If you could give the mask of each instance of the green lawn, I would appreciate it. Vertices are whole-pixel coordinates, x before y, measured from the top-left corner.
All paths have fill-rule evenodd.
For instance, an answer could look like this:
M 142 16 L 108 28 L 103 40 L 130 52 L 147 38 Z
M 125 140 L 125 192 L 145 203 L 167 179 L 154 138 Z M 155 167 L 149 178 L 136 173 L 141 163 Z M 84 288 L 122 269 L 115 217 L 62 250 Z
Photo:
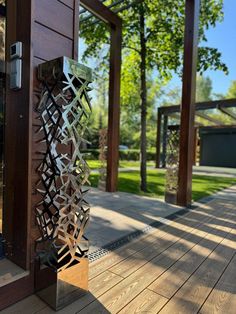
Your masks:
M 118 190 L 120 191 L 161 198 L 164 198 L 165 182 L 165 171 L 157 169 L 153 170 L 148 170 L 148 174 L 147 179 L 149 193 L 144 193 L 140 191 L 139 186 L 140 178 L 139 171 L 119 172 Z M 236 183 L 236 179 L 231 178 L 219 177 L 208 176 L 202 175 L 193 175 L 193 200 L 195 201 L 204 197 L 212 194 L 220 190 L 230 186 Z M 90 182 L 93 187 L 97 187 L 98 181 L 98 174 L 93 172 L 90 176 Z
M 119 163 L 119 167 L 122 168 L 136 167 L 139 168 L 140 166 L 140 162 L 138 161 L 120 161 Z M 98 169 L 100 166 L 100 161 L 98 160 L 87 160 L 88 164 L 91 169 Z M 153 161 L 149 161 L 148 163 L 147 161 L 147 166 L 153 166 L 155 165 Z

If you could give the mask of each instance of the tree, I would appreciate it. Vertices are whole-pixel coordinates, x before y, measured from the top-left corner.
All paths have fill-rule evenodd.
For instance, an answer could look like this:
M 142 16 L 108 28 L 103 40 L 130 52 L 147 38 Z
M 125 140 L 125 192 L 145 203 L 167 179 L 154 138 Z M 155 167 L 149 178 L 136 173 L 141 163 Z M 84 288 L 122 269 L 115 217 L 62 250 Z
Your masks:
M 212 90 L 212 80 L 208 77 L 206 77 L 198 75 L 197 77 L 196 84 L 196 102 L 198 102 L 211 101 L 213 97 Z M 181 90 L 179 86 L 174 87 L 170 86 L 167 85 L 162 88 L 162 97 L 160 105 L 161 106 L 180 105 L 181 101 Z
M 212 80 L 208 77 L 201 76 L 197 76 L 196 89 L 196 101 L 199 102 L 211 101 L 213 96 L 212 95 Z
M 231 99 L 236 99 L 236 80 L 233 80 L 231 83 L 229 88 L 226 94 L 226 98 Z
M 140 142 L 141 158 L 141 190 L 147 191 L 146 174 L 146 152 L 147 140 L 146 136 L 147 120 L 147 74 L 154 71 L 160 82 L 168 81 L 171 78 L 173 71 L 181 75 L 182 71 L 183 47 L 185 12 L 185 0 L 145 0 L 143 1 L 137 1 L 135 5 L 127 10 L 120 13 L 123 20 L 123 61 L 122 78 L 126 78 L 127 84 L 122 84 L 131 99 L 133 93 L 139 92 L 140 108 L 141 138 Z M 202 0 L 199 37 L 199 41 L 207 41 L 205 34 L 205 30 L 211 26 L 215 26 L 217 21 L 222 20 L 223 16 L 222 8 L 223 4 L 223 0 L 218 0 L 212 1 Z M 101 33 L 104 39 L 104 35 L 105 26 L 100 23 L 95 24 L 88 21 L 85 25 L 81 25 L 85 41 L 88 46 L 85 52 L 86 56 L 98 55 L 101 45 L 97 45 L 98 39 L 101 40 Z M 208 69 L 219 69 L 227 72 L 227 67 L 221 60 L 221 54 L 217 49 L 208 47 L 200 47 L 198 69 L 200 73 Z M 130 1 L 124 0 L 120 6 L 126 4 L 130 4 Z M 107 4 L 113 4 L 116 0 L 106 1 Z M 108 43 L 107 38 L 105 38 L 104 43 Z M 132 63 L 128 63 L 127 60 L 132 60 Z M 119 6 L 114 7 L 118 9 Z
M 98 148 L 99 144 L 99 130 L 103 128 L 107 128 L 108 122 L 108 80 L 104 78 L 107 76 L 103 73 L 103 77 L 96 75 L 96 76 L 94 80 L 96 80 L 95 81 L 92 92 L 92 99 L 94 99 L 93 104 L 93 113 L 90 118 L 89 121 L 86 137 L 92 148 Z M 85 142 L 83 148 L 87 149 L 87 145 Z

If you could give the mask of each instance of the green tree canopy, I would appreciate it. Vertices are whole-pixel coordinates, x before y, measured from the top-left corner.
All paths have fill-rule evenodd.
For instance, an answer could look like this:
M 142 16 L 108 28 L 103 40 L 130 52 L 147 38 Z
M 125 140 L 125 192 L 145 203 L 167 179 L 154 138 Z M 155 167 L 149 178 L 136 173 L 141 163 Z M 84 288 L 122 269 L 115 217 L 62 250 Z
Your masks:
M 196 101 L 199 102 L 211 101 L 213 97 L 212 92 L 212 80 L 208 77 L 201 76 L 197 76 L 196 93 Z
M 162 77 L 168 78 L 172 75 L 173 71 L 181 75 L 182 71 L 183 59 L 184 20 L 185 16 L 184 8 L 185 0 L 146 0 L 142 1 L 137 1 L 137 5 L 119 13 L 123 21 L 123 47 L 127 49 L 123 53 L 123 57 L 124 67 L 126 58 L 133 60 L 132 67 L 139 67 L 139 62 L 136 57 L 140 54 L 140 45 L 139 36 L 140 32 L 139 17 L 139 10 L 140 2 L 143 6 L 145 11 L 145 35 L 147 46 L 147 55 L 146 59 L 148 68 L 155 68 Z M 207 40 L 205 32 L 210 26 L 215 26 L 216 23 L 223 20 L 223 0 L 216 0 L 212 1 L 206 0 L 201 0 L 201 9 L 199 35 L 199 42 L 204 43 L 199 49 L 199 53 L 198 71 L 203 72 L 208 69 L 218 69 L 223 70 L 226 74 L 228 71 L 226 66 L 221 59 L 221 54 L 217 49 L 206 46 Z M 80 33 L 87 46 L 84 53 L 84 58 L 101 55 L 101 50 L 104 44 L 109 44 L 109 34 L 107 31 L 107 26 L 103 23 L 95 23 L 92 18 L 81 23 L 80 28 Z M 117 1 L 116 0 L 105 1 L 106 6 Z M 126 3 L 130 5 L 130 1 L 124 0 L 122 6 Z M 118 10 L 119 4 L 116 8 Z

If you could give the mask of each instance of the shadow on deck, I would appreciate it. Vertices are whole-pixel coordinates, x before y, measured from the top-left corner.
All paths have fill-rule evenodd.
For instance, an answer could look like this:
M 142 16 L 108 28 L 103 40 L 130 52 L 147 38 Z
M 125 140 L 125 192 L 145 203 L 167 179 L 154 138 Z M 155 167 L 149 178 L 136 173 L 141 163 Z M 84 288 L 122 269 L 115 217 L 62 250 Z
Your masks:
M 166 219 L 164 225 L 147 234 L 145 234 L 94 262 L 90 264 L 90 278 L 89 282 L 90 290 L 88 294 L 57 313 L 94 313 L 178 313 L 235 313 L 236 305 L 236 254 L 236 208 L 235 197 L 236 187 L 231 187 L 220 194 L 215 199 L 192 210 L 172 221 Z M 34 295 L 5 310 L 1 313 L 55 313 Z

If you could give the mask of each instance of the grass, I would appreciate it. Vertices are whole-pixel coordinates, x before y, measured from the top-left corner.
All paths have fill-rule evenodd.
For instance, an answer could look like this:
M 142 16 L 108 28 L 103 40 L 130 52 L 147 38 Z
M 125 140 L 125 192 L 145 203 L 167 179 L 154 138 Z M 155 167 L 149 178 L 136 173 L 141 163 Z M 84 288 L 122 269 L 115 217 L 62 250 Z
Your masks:
M 140 162 L 138 161 L 120 161 L 119 163 L 119 167 L 122 168 L 131 168 L 135 167 L 139 168 L 140 166 Z M 96 169 L 100 168 L 100 161 L 98 160 L 87 160 L 88 164 L 91 169 Z M 150 162 L 147 162 L 147 166 L 149 166 L 150 167 L 155 165 L 156 164 L 152 161 L 148 161 Z
M 144 195 L 153 197 L 164 198 L 165 186 L 165 170 L 155 169 L 153 170 L 147 170 L 148 193 L 142 193 L 139 188 L 140 180 L 139 170 L 132 171 L 122 172 L 119 173 L 118 190 L 121 191 L 140 195 Z M 211 195 L 222 189 L 226 188 L 232 185 L 236 184 L 236 179 L 232 178 L 219 177 L 202 175 L 193 175 L 193 200 L 195 201 L 207 196 Z M 97 187 L 98 181 L 98 174 L 93 172 L 90 176 L 90 182 L 93 187 Z

